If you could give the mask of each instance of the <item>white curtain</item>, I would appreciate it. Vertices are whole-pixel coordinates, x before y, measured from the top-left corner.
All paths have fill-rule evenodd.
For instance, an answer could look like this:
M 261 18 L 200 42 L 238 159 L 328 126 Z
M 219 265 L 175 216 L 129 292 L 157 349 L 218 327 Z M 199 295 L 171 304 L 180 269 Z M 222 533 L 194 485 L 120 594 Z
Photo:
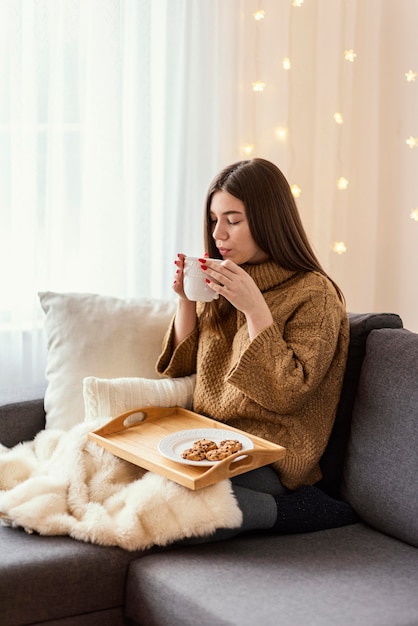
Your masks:
M 37 396 L 43 392 L 46 348 L 37 291 L 46 290 L 106 293 L 122 297 L 170 297 L 175 253 L 202 254 L 202 205 L 209 180 L 223 166 L 247 155 L 271 158 L 300 190 L 298 203 L 307 229 L 322 262 L 345 291 L 349 310 L 399 312 L 408 328 L 418 330 L 418 68 L 418 0 L 98 0 L 0 0 L 0 400 Z

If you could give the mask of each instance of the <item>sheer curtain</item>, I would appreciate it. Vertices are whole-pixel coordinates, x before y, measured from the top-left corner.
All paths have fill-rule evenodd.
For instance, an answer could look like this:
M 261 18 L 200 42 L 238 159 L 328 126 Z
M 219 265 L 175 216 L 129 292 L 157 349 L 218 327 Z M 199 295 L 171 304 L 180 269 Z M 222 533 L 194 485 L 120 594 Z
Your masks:
M 218 90 L 213 88 L 221 59 L 217 57 L 218 43 L 235 28 L 236 12 L 231 5 L 229 10 L 232 20 L 220 21 L 221 3 L 151 0 L 5 0 L 0 3 L 0 190 L 0 399 L 4 401 L 43 394 L 46 346 L 37 291 L 48 290 L 104 293 L 122 297 L 170 297 L 175 255 L 180 249 L 190 254 L 202 254 L 202 213 L 204 194 L 210 178 L 224 158 L 237 158 L 235 149 L 228 154 L 219 144 L 227 128 L 219 120 Z M 229 53 L 232 69 L 239 60 Z
M 0 252 L 2 279 L 0 307 L 1 395 L 37 395 L 44 385 L 45 343 L 37 294 L 39 290 L 90 291 L 120 296 L 161 295 L 163 281 L 152 282 L 164 242 L 151 235 L 152 229 L 161 229 L 161 208 L 151 209 L 160 164 L 153 167 L 149 158 L 154 137 L 160 143 L 161 127 L 151 118 L 155 114 L 162 119 L 162 106 L 153 112 L 153 76 L 164 71 L 164 22 L 154 21 L 150 2 L 114 2 L 95 0 L 22 0 L 7 0 L 0 5 L 1 84 L 1 194 Z M 159 47 L 151 42 L 151 32 L 163 44 Z
M 344 290 L 350 310 L 388 310 L 400 313 L 409 329 L 418 330 L 418 301 L 416 271 L 418 264 L 418 132 L 416 112 L 418 108 L 418 0 L 201 0 L 1 0 L 0 13 L 0 400 L 36 396 L 43 392 L 46 347 L 37 292 L 43 290 L 97 292 L 123 297 L 170 297 L 175 253 L 201 254 L 203 200 L 209 180 L 225 164 L 247 156 L 262 156 L 277 162 L 294 186 L 302 216 L 321 261 Z

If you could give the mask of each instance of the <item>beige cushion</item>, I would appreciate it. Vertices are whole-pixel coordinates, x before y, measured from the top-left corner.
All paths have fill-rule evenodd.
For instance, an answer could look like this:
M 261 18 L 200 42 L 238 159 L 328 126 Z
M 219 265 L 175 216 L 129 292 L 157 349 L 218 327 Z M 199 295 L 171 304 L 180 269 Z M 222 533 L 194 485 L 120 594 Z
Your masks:
M 38 295 L 45 314 L 45 328 L 48 345 L 46 375 L 48 383 L 45 397 L 46 427 L 62 428 L 67 430 L 84 419 L 83 379 L 89 376 L 101 378 L 136 377 L 159 378 L 154 366 L 161 351 L 162 340 L 175 309 L 175 302 L 149 299 L 135 300 L 125 300 L 114 297 L 90 294 L 42 292 Z
M 83 390 L 86 420 L 92 420 L 98 417 L 116 416 L 132 409 L 150 406 L 171 407 L 178 406 L 188 409 L 192 409 L 195 375 L 172 379 L 161 379 L 157 380 L 142 378 L 126 378 L 102 379 L 95 377 L 88 377 L 84 379 Z

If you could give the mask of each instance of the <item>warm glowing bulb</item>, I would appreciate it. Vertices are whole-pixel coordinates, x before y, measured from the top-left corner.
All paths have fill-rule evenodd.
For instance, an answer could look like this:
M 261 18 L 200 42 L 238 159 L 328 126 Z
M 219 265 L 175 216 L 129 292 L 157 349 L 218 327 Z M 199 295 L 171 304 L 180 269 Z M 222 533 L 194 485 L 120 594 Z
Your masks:
M 257 92 L 261 92 L 264 91 L 265 85 L 265 83 L 261 81 L 257 81 L 252 83 L 252 87 L 253 91 Z
M 279 139 L 281 141 L 285 141 L 287 137 L 288 131 L 289 130 L 285 127 L 278 127 L 275 132 L 277 139 Z
M 416 137 L 410 136 L 406 141 L 406 143 L 411 149 L 415 147 L 418 147 L 418 137 Z
M 343 124 L 344 122 L 342 114 L 338 112 L 336 112 L 333 117 L 334 117 L 335 122 L 338 124 Z
M 415 208 L 410 214 L 410 218 L 413 220 L 418 222 L 418 208 Z
M 282 66 L 284 70 L 289 70 L 291 67 L 291 63 L 289 58 L 288 57 L 284 57 L 282 61 Z
M 349 49 L 344 51 L 344 56 L 345 60 L 352 62 L 354 62 L 355 59 L 357 55 L 356 54 L 353 49 Z
M 340 255 L 346 252 L 347 250 L 345 243 L 342 241 L 336 241 L 333 243 L 332 250 L 335 252 Z
M 297 7 L 301 7 L 304 1 L 305 0 L 293 0 L 292 2 L 292 6 Z
M 412 70 L 410 70 L 406 73 L 405 74 L 407 82 L 415 82 L 415 80 L 418 75 L 418 73 L 417 73 Z
M 251 155 L 254 149 L 254 144 L 247 144 L 242 147 L 242 149 L 243 153 L 247 156 Z
M 340 177 L 337 182 L 337 185 L 338 189 L 342 190 L 346 190 L 348 188 L 349 182 L 345 177 Z
M 298 184 L 292 184 L 291 186 L 291 190 L 292 194 L 295 198 L 299 198 L 301 195 L 302 191 Z
M 256 21 L 260 21 L 260 20 L 264 19 L 265 15 L 265 11 L 263 10 L 257 10 L 253 15 L 253 16 Z

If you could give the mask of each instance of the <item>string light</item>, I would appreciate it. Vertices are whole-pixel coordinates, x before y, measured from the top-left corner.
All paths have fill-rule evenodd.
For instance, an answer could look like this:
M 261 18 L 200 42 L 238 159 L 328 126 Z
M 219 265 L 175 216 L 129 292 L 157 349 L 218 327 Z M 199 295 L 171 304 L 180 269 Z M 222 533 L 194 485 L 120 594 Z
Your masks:
M 291 191 L 294 198 L 299 198 L 301 195 L 302 191 L 299 185 L 295 184 L 292 184 L 291 187 Z
M 418 147 L 418 137 L 416 137 L 410 136 L 406 141 L 406 143 L 411 149 L 417 147 Z
M 257 81 L 252 83 L 252 88 L 254 92 L 260 92 L 264 91 L 265 85 L 265 83 L 261 81 Z
M 281 141 L 286 141 L 288 133 L 288 129 L 285 127 L 278 127 L 275 132 L 277 139 L 279 139 Z
M 334 252 L 340 255 L 344 254 L 347 250 L 347 248 L 344 242 L 342 241 L 335 241 L 333 244 L 332 249 Z
M 348 188 L 349 182 L 345 177 L 340 177 L 337 182 L 337 185 L 338 189 L 342 190 L 346 190 Z
M 356 54 L 353 49 L 349 49 L 344 51 L 344 59 L 350 62 L 354 62 L 355 59 L 357 55 Z
M 405 75 L 407 82 L 415 82 L 415 80 L 418 75 L 418 73 L 414 72 L 413 70 L 409 70 L 409 71 L 405 73 Z
M 289 132 L 287 127 L 277 127 L 274 131 L 276 139 L 281 142 L 287 142 Z M 344 241 L 334 241 L 331 247 L 333 252 L 339 255 L 342 255 L 347 252 L 347 247 Z M 355 62 L 357 55 L 354 49 L 345 49 L 343 55 L 344 60 L 351 63 Z M 241 151 L 246 157 L 250 157 L 253 153 L 255 149 L 255 144 L 249 143 L 241 146 Z M 349 182 L 347 178 L 341 176 L 336 183 L 338 190 L 347 190 L 349 186 Z M 408 83 L 415 82 L 418 75 L 418 73 L 411 69 L 404 73 L 405 79 Z M 263 92 L 267 85 L 262 81 L 254 81 L 251 88 L 255 92 Z M 297 184 L 291 184 L 291 193 L 295 199 L 299 198 L 302 193 L 301 187 Z M 264 10 L 260 9 L 253 13 L 254 20 L 258 23 L 266 18 L 266 14 Z M 334 122 L 339 125 L 344 125 L 344 115 L 339 111 L 335 111 L 333 115 Z M 418 147 L 418 138 L 411 135 L 405 142 L 411 149 Z M 283 57 L 281 63 L 283 70 L 288 71 L 291 69 L 291 59 L 288 57 Z M 418 207 L 410 212 L 410 218 L 418 223 Z M 301 7 L 305 0 L 292 0 L 292 7 Z
M 263 10 L 257 10 L 253 15 L 253 16 L 256 21 L 260 21 L 260 20 L 264 19 L 265 15 L 265 11 Z

